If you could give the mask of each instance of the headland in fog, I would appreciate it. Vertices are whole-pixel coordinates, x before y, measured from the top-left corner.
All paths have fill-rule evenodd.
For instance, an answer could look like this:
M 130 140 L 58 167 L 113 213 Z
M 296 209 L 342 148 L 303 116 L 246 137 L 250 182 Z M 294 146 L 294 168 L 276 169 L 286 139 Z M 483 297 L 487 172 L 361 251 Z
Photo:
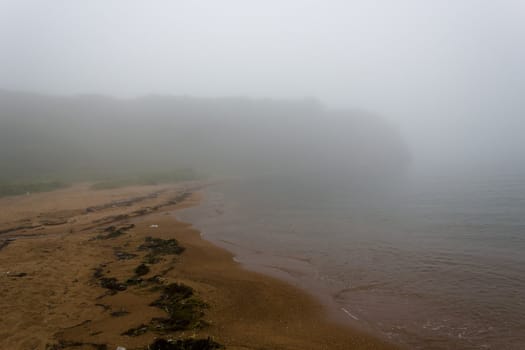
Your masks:
M 2 165 L 0 181 L 42 179 L 60 181 L 95 180 L 189 169 L 202 176 L 232 176 L 267 173 L 274 173 L 304 177 L 333 177 L 350 178 L 376 176 L 388 176 L 404 171 L 411 157 L 398 130 L 383 118 L 360 110 L 331 110 L 314 99 L 288 100 L 237 98 L 200 98 L 168 96 L 149 96 L 132 99 L 117 99 L 109 97 L 89 95 L 75 96 L 49 96 L 0 90 L 0 161 Z

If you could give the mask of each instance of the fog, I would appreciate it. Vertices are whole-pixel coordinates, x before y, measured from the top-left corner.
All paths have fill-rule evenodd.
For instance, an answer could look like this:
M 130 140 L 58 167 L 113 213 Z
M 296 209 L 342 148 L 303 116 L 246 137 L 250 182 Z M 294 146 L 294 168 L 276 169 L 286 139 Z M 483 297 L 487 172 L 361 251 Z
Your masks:
M 189 168 L 206 177 L 259 175 L 264 174 L 298 177 L 311 180 L 365 179 L 383 174 L 403 174 L 410 160 L 410 155 L 397 129 L 380 117 L 356 110 L 337 111 L 329 109 L 313 99 L 293 100 L 281 100 L 234 98 L 201 98 L 154 96 L 130 99 L 118 99 L 100 96 L 61 97 L 4 91 L 0 91 L 0 161 L 3 169 L 0 178 L 24 178 L 29 180 L 36 177 L 57 178 L 68 180 L 85 180 L 134 174 L 166 172 Z
M 331 347 L 343 329 L 326 327 L 316 305 L 300 305 L 307 298 L 279 286 L 270 294 L 271 280 L 263 279 L 264 295 L 250 288 L 260 288 L 255 277 L 227 267 L 231 256 L 245 267 L 277 276 L 317 297 L 332 310 L 326 313 L 357 328 L 385 340 L 416 349 L 524 349 L 525 339 L 525 102 L 525 0 L 46 0 L 0 0 L 0 214 L 0 266 L 8 320 L 3 348 L 90 346 L 127 346 L 125 335 L 143 335 L 128 342 L 138 346 L 148 339 L 175 334 L 178 342 L 165 347 L 213 347 L 211 339 L 199 341 L 195 336 L 213 335 L 227 346 L 251 348 L 262 338 L 261 348 Z M 153 284 L 158 300 L 149 305 L 165 308 L 169 317 L 146 320 L 133 314 L 107 322 L 107 317 L 127 314 L 126 303 L 153 300 L 145 294 Z M 212 251 L 182 224 L 172 224 L 175 215 L 212 242 L 231 251 L 232 255 Z M 95 300 L 111 295 L 96 313 L 86 313 L 100 287 L 109 288 Z M 347 344 L 376 347 L 351 330 Z M 206 187 L 198 202 L 179 203 L 199 187 Z M 182 251 L 174 237 L 187 249 L 181 258 L 163 258 L 164 252 Z M 34 194 L 68 187 L 72 189 L 39 196 Z M 264 299 L 264 310 L 250 307 Z M 142 260 L 131 277 L 130 265 Z M 205 316 L 201 297 L 211 309 Z M 129 310 L 147 310 L 138 303 Z M 150 187 L 177 183 L 181 186 Z
M 408 145 L 413 165 L 431 163 L 455 165 L 508 163 L 517 166 L 523 165 L 525 92 L 525 6 L 523 1 L 302 1 L 121 1 L 4 1 L 0 2 L 0 89 L 35 92 L 47 95 L 66 95 L 93 94 L 127 98 L 155 95 L 192 96 L 198 98 L 244 97 L 249 99 L 300 100 L 317 100 L 321 107 L 314 107 L 305 114 L 334 115 L 330 112 L 311 112 L 316 109 L 365 111 L 373 121 L 383 118 L 393 134 L 401 133 L 399 144 Z M 336 118 L 354 120 L 355 113 L 343 112 Z M 372 132 L 362 138 L 382 143 Z M 90 119 L 88 109 L 83 108 L 85 118 Z M 369 141 L 361 149 L 371 149 Z M 261 110 L 251 109 L 254 114 L 262 114 Z M 248 148 L 234 152 L 248 152 Z

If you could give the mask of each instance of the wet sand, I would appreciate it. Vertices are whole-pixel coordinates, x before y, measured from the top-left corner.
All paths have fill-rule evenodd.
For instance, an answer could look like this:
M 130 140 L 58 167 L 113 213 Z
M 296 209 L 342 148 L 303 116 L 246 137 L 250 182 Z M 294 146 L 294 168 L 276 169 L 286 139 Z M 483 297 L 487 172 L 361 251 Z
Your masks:
M 0 349 L 45 349 L 53 345 L 58 349 L 101 349 L 104 344 L 110 350 L 122 345 L 128 349 L 142 349 L 157 337 L 171 338 L 210 337 L 230 349 L 391 349 L 395 347 L 364 333 L 330 321 L 325 308 L 310 295 L 283 281 L 247 270 L 233 260 L 232 254 L 202 239 L 199 233 L 188 224 L 176 220 L 172 211 L 196 204 L 199 200 L 199 184 L 192 183 L 176 186 L 148 186 L 99 191 L 93 191 L 85 184 L 53 192 L 5 198 L 0 199 L 0 317 Z M 138 336 L 126 336 L 121 333 L 149 322 L 154 318 L 165 317 L 164 310 L 149 305 L 159 297 L 160 292 L 147 284 L 129 285 L 123 291 L 111 291 L 102 287 L 97 271 L 103 276 L 123 281 L 133 276 L 133 271 L 145 258 L 145 252 L 138 249 L 148 236 L 164 239 L 176 238 L 185 249 L 183 254 L 163 257 L 158 263 L 148 264 L 150 270 L 143 278 L 158 276 L 160 286 L 175 282 L 186 284 L 193 288 L 197 297 L 207 304 L 202 319 L 208 326 L 166 334 L 150 330 Z M 114 237 L 109 235 L 111 225 L 117 229 L 127 227 Z

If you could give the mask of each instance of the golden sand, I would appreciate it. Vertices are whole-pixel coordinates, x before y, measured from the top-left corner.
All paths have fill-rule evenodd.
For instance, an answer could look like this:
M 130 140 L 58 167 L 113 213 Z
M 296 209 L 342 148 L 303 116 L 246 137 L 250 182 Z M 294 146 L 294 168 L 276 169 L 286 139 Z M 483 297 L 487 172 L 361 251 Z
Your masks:
M 128 349 L 142 349 L 156 337 L 172 338 L 209 336 L 230 349 L 394 349 L 391 345 L 359 331 L 329 321 L 322 305 L 310 295 L 282 281 L 245 269 L 234 261 L 230 253 L 202 239 L 198 231 L 174 218 L 173 210 L 195 204 L 199 199 L 198 184 L 133 187 L 111 190 L 93 191 L 85 184 L 53 192 L 5 198 L 0 199 L 0 243 L 12 238 L 0 251 L 0 349 L 45 349 L 48 344 L 76 345 L 64 349 L 94 349 L 97 344 L 107 344 L 109 350 L 122 345 Z M 209 305 L 202 318 L 210 325 L 203 328 L 169 334 L 160 334 L 150 331 L 135 337 L 120 335 L 127 330 L 149 322 L 152 318 L 165 316 L 164 310 L 148 305 L 159 297 L 159 292 L 139 286 L 130 287 L 111 296 L 93 275 L 98 266 L 105 275 L 124 281 L 132 275 L 135 267 L 141 263 L 145 253 L 137 249 L 148 235 L 162 239 L 176 238 L 186 250 L 180 255 L 165 258 L 159 263 L 150 265 L 151 270 L 145 278 L 160 274 L 164 283 L 181 282 L 194 288 L 198 297 Z M 136 225 L 120 236 L 102 240 L 94 238 L 110 225 L 122 226 L 128 224 Z M 132 259 L 119 260 L 115 252 L 137 254 Z M 193 193 L 182 201 L 180 194 L 186 191 Z

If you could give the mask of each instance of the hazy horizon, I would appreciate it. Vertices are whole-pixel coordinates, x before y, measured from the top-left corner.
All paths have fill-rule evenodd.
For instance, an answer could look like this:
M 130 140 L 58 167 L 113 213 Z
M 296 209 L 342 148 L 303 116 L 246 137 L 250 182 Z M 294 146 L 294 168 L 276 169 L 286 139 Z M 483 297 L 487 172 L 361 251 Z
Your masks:
M 6 273 L 1 272 L 7 321 L 0 348 L 44 348 L 143 346 L 155 336 L 168 347 L 220 348 L 200 336 L 211 335 L 228 348 L 388 348 L 335 325 L 333 334 L 322 322 L 327 311 L 350 326 L 409 349 L 522 349 L 525 339 L 525 138 L 525 0 L 325 0 L 252 1 L 130 0 L 0 0 L 0 191 L 3 219 L 0 223 L 0 250 Z M 280 285 L 272 298 L 270 280 L 245 277 L 238 265 L 287 280 L 291 286 Z M 301 287 L 327 305 L 310 309 L 292 287 Z M 210 245 L 198 242 L 199 236 L 231 251 L 216 257 Z M 169 318 L 159 318 L 148 306 L 164 308 Z M 188 208 L 183 224 L 174 219 L 182 207 Z M 182 259 L 162 256 L 185 251 Z M 187 280 L 190 287 L 175 284 Z
M 330 1 L 326 2 L 298 1 L 254 3 L 234 0 L 217 2 L 111 1 L 69 2 L 7 1 L 0 1 L 0 38 L 3 53 L 0 58 L 0 88 L 58 95 L 97 94 L 128 98 L 152 94 L 203 97 L 245 96 L 252 98 L 316 98 L 331 108 L 357 108 L 383 116 L 400 128 L 417 161 L 455 164 L 488 163 L 507 157 L 513 163 L 521 157 L 524 146 L 521 135 L 525 122 L 525 73 L 522 67 L 525 56 L 525 6 L 522 1 L 395 1 Z

